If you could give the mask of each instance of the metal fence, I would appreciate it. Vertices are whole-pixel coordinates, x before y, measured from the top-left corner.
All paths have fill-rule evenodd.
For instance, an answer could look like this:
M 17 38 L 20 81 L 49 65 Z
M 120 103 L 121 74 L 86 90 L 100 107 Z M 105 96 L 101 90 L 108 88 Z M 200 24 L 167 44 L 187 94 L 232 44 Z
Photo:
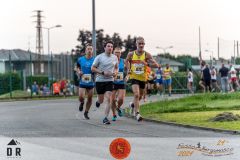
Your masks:
M 76 58 L 74 59 L 73 55 L 69 54 L 49 55 L 42 55 L 39 62 L 39 55 L 29 52 L 21 53 L 9 51 L 5 53 L 5 57 L 1 56 L 2 60 L 0 58 L 0 98 L 9 98 L 28 97 L 26 98 L 39 97 L 51 96 L 60 95 L 75 95 L 77 91 L 78 82 L 76 81 L 76 77 L 73 70 L 75 65 Z M 187 79 L 186 75 L 180 76 L 175 75 L 172 79 L 172 93 L 188 93 L 187 84 Z M 195 91 L 198 91 L 198 76 L 195 76 L 194 83 L 193 87 Z M 127 85 L 127 92 L 131 92 L 131 85 Z M 55 88 L 59 88 L 59 93 Z M 165 91 L 167 88 L 165 85 Z
M 65 85 L 64 91 L 60 89 L 65 94 L 70 95 L 74 95 L 74 86 L 73 82 L 74 78 L 73 72 L 74 64 L 73 55 L 69 54 L 60 54 L 42 55 L 40 56 L 34 53 L 20 50 L 9 50 L 1 53 L 0 60 L 0 98 L 12 98 L 23 97 L 46 96 L 50 96 L 54 95 L 54 90 L 53 85 L 57 82 L 61 85 L 61 84 Z M 58 94 L 61 95 L 61 92 Z

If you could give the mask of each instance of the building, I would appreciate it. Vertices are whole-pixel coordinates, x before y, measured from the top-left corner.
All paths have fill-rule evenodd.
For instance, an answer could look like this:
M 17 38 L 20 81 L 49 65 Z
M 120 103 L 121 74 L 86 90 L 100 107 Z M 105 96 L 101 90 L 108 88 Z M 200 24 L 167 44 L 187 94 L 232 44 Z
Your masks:
M 177 71 L 179 71 L 179 67 L 185 66 L 184 65 L 184 64 L 180 62 L 177 62 L 177 61 L 162 57 L 158 56 L 153 56 L 153 57 L 157 62 L 158 63 L 162 65 L 164 69 L 167 63 L 168 64 L 169 64 L 172 69 L 176 72 Z
M 39 66 L 39 55 L 35 53 L 19 49 L 9 50 L 0 49 L 0 73 L 4 73 L 9 72 L 11 67 L 12 67 L 12 71 L 17 72 L 21 71 L 22 72 L 27 76 L 32 75 L 38 75 L 38 71 L 40 71 L 40 75 L 53 76 L 54 79 L 61 79 L 65 78 L 68 79 L 72 79 L 73 75 L 73 64 L 72 55 L 64 53 L 58 54 L 53 54 L 53 57 L 46 55 L 40 55 L 41 63 Z M 10 59 L 11 61 L 11 66 L 10 63 Z M 53 73 L 53 75 L 50 74 Z

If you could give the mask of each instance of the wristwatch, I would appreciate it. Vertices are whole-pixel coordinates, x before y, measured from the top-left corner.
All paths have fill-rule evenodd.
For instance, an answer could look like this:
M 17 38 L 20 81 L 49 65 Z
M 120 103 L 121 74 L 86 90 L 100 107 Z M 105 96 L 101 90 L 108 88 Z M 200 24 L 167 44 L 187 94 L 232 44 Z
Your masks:
M 102 71 L 101 74 L 104 75 L 104 71 Z

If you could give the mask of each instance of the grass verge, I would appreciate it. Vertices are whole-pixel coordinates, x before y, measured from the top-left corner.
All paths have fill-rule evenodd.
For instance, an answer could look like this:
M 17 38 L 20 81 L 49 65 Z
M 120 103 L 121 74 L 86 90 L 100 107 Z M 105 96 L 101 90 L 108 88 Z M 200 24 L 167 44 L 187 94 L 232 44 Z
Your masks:
M 218 114 L 226 111 L 231 112 L 235 114 L 240 114 L 240 93 L 234 93 L 232 94 L 211 94 L 197 95 L 183 98 L 169 101 L 162 101 L 146 104 L 141 107 L 141 114 L 146 118 L 157 120 L 166 121 L 184 124 L 206 127 L 223 129 L 234 130 L 240 130 L 240 121 L 222 122 L 211 122 L 207 120 L 214 117 Z

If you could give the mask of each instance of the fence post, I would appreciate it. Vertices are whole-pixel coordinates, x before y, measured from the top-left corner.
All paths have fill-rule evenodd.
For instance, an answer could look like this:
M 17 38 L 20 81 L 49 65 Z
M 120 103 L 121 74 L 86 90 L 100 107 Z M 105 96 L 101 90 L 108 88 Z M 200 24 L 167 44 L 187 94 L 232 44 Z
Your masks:
M 32 60 L 32 55 L 30 51 L 28 49 L 28 51 L 30 55 L 30 84 L 31 96 L 32 99 L 32 92 L 33 94 L 32 89 L 32 71 L 33 67 Z
M 51 51 L 51 86 L 52 90 L 51 88 L 51 93 L 53 96 L 53 55 Z
M 12 68 L 11 55 L 9 50 L 9 62 L 10 66 L 9 64 L 10 68 L 10 78 L 9 76 L 10 80 L 10 99 L 12 99 Z

